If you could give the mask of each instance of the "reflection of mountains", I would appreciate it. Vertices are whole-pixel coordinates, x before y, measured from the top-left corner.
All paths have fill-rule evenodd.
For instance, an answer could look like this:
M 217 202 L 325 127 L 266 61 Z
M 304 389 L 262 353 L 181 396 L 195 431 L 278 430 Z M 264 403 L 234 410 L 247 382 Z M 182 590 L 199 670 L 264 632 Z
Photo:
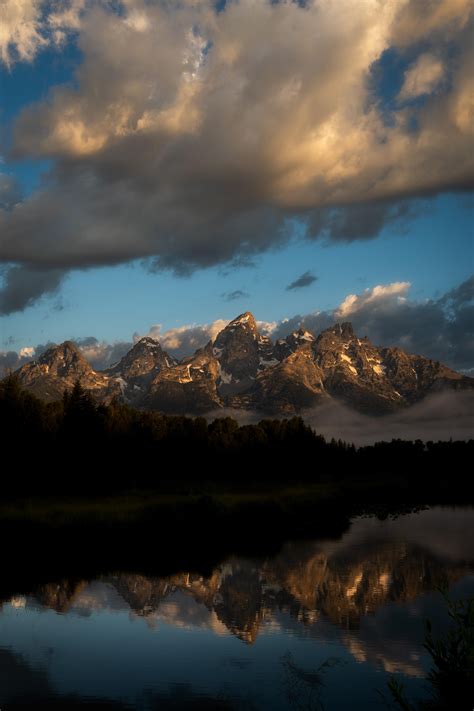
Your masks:
M 242 559 L 232 558 L 216 568 L 209 577 L 184 573 L 162 578 L 147 577 L 137 574 L 121 574 L 105 577 L 93 582 L 73 581 L 44 585 L 34 591 L 34 597 L 43 606 L 60 612 L 73 611 L 80 614 L 89 614 L 99 609 L 119 610 L 130 609 L 135 615 L 144 617 L 151 626 L 161 621 L 184 627 L 207 627 L 217 633 L 224 633 L 228 630 L 246 642 L 254 643 L 262 625 L 269 625 L 284 612 L 303 626 L 311 627 L 321 616 L 346 630 L 356 629 L 363 617 L 389 602 L 409 601 L 440 586 L 453 583 L 472 571 L 472 561 L 456 561 L 443 559 L 419 546 L 408 546 L 403 542 L 373 541 L 348 545 L 308 543 L 288 544 L 277 557 L 257 563 Z

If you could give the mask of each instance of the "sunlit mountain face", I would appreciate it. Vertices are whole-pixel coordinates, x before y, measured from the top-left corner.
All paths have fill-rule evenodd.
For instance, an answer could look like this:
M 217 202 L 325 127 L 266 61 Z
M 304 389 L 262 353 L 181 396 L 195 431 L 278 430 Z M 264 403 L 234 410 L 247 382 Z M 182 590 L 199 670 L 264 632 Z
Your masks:
M 375 347 L 367 337 L 358 338 L 349 322 L 335 325 L 315 335 L 302 328 L 275 342 L 260 332 L 254 316 L 248 311 L 234 319 L 191 356 L 178 361 L 162 349 L 158 341 L 148 337 L 139 340 L 119 362 L 104 371 L 95 371 L 74 343 L 69 341 L 49 349 L 37 359 L 23 365 L 16 374 L 22 387 L 50 402 L 58 399 L 78 381 L 98 402 L 120 401 L 141 408 L 174 414 L 222 413 L 223 408 L 285 416 L 301 412 L 341 405 L 364 414 L 385 415 L 403 411 L 430 396 L 462 392 L 472 395 L 474 379 L 454 371 L 442 364 L 421 356 L 409 354 L 398 348 Z
M 31 680 L 41 680 L 45 687 L 37 693 L 68 699 L 73 693 L 85 698 L 112 699 L 117 704 L 134 703 L 145 709 L 153 700 L 171 703 L 177 685 L 187 689 L 183 703 L 221 699 L 231 708 L 244 708 L 251 698 L 255 708 L 289 708 L 287 694 L 294 680 L 308 674 L 298 693 L 304 698 L 317 692 L 309 674 L 328 661 L 317 697 L 338 708 L 373 708 L 375 689 L 383 690 L 389 674 L 394 674 L 420 693 L 429 660 L 423 648 L 424 618 L 434 616 L 436 633 L 446 629 L 447 619 L 439 589 L 449 589 L 454 598 L 474 593 L 474 547 L 464 532 L 474 525 L 474 510 L 436 508 L 389 519 L 357 518 L 341 539 L 286 543 L 277 555 L 256 559 L 231 556 L 206 574 L 186 570 L 163 576 L 134 572 L 108 572 L 94 579 L 63 579 L 22 590 L 3 602 L 0 618 L 1 643 L 0 674 L 12 664 Z M 14 678 L 7 681 L 2 700 L 23 698 Z M 350 704 L 343 694 L 347 675 L 355 681 Z M 74 662 L 80 654 L 80 669 Z

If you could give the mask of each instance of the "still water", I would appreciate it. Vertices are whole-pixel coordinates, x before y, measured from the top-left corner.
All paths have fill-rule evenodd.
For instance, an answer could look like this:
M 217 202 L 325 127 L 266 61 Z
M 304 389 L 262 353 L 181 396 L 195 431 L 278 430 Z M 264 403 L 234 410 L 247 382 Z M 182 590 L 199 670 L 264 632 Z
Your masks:
M 73 709 L 81 707 L 120 709 L 312 709 L 364 711 L 387 708 L 382 697 L 391 674 L 403 682 L 409 698 L 427 697 L 425 677 L 430 661 L 422 647 L 425 618 L 433 619 L 435 633 L 443 633 L 449 625 L 438 586 L 448 585 L 453 597 L 474 595 L 474 508 L 434 508 L 390 519 L 356 518 L 341 539 L 287 543 L 275 557 L 254 559 L 229 556 L 206 577 L 186 570 L 167 577 L 150 577 L 135 573 L 115 572 L 90 580 L 63 580 L 37 587 L 2 602 L 0 614 L 0 709 L 30 708 Z

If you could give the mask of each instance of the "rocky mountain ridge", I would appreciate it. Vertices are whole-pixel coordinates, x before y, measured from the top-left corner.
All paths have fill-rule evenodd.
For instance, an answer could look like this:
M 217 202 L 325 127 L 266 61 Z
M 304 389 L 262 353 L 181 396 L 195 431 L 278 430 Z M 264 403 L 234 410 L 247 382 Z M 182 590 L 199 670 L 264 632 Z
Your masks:
M 107 403 L 115 398 L 138 407 L 174 414 L 200 414 L 228 407 L 286 416 L 335 400 L 366 414 L 386 414 L 409 406 L 430 394 L 445 389 L 473 389 L 474 380 L 425 357 L 409 354 L 396 347 L 376 347 L 366 337 L 358 338 L 350 323 L 336 324 L 316 336 L 301 329 L 274 343 L 259 331 L 254 316 L 248 311 L 232 321 L 207 345 L 179 362 L 163 350 L 159 342 L 149 337 L 141 338 L 120 361 L 104 371 L 94 371 L 75 344 L 69 341 L 48 350 L 37 360 L 25 365 L 16 372 L 23 386 L 45 400 L 56 400 L 78 380 L 98 401 Z

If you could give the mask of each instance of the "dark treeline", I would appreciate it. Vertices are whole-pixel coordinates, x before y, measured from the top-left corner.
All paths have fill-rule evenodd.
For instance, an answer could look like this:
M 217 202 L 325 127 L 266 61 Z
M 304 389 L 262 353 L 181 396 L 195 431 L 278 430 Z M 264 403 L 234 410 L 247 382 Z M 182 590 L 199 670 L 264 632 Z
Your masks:
M 87 495 L 145 489 L 157 489 L 201 482 L 242 486 L 273 482 L 331 482 L 346 479 L 404 479 L 411 484 L 415 481 L 424 486 L 442 480 L 448 487 L 461 480 L 465 483 L 468 475 L 464 462 L 472 461 L 474 442 L 430 442 L 394 440 L 360 448 L 340 441 L 327 441 L 307 426 L 301 418 L 263 420 L 256 424 L 239 426 L 236 421 L 228 417 L 208 422 L 202 417 L 165 416 L 157 413 L 140 411 L 116 402 L 107 406 L 99 405 L 78 384 L 58 402 L 45 403 L 23 389 L 13 374 L 0 383 L 0 421 L 4 459 L 2 489 L 4 494 L 66 493 Z

